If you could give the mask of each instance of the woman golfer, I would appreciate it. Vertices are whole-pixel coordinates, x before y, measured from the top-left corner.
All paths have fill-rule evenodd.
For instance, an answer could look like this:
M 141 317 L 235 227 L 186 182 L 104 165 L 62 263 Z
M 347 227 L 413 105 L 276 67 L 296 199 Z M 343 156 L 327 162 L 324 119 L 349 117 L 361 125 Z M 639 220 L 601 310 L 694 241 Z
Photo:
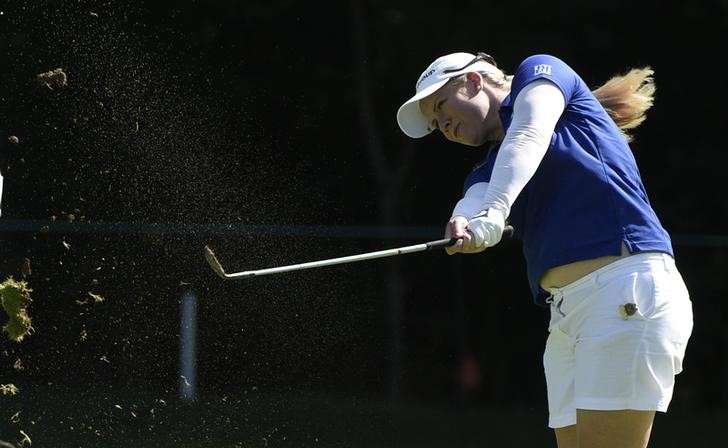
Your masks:
M 463 198 L 456 204 L 445 234 L 460 239 L 447 253 L 475 253 L 499 243 L 507 219 L 522 242 L 530 286 L 536 303 L 550 306 L 551 316 L 544 357 L 549 409 L 549 426 L 555 429 L 559 448 L 647 447 L 655 411 L 665 412 L 672 397 L 675 375 L 679 373 L 692 326 L 692 306 L 686 286 L 675 266 L 670 238 L 651 207 L 625 132 L 640 124 L 652 103 L 654 88 L 651 69 L 636 69 L 623 76 L 615 77 L 593 92 L 567 64 L 552 55 L 535 55 L 523 60 L 512 77 L 503 73 L 489 54 L 453 53 L 436 59 L 416 81 L 416 94 L 401 106 L 396 117 L 401 128 L 409 137 L 420 138 L 437 129 L 449 140 L 470 146 L 491 148 L 487 156 L 466 178 Z

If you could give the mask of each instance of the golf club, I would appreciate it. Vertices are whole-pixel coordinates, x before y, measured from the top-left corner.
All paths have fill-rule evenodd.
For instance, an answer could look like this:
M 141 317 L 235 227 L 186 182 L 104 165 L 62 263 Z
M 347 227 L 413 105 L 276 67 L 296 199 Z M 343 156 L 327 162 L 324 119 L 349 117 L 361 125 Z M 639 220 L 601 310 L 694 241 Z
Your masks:
M 205 246 L 204 251 L 207 262 L 217 275 L 226 280 L 240 279 L 265 275 L 277 274 L 287 272 L 355 262 L 425 251 L 435 248 L 442 248 L 451 246 L 455 244 L 457 240 L 456 238 L 446 238 L 420 244 L 342 257 L 277 267 L 231 273 L 226 273 L 224 269 L 212 250 L 209 246 Z M 503 233 L 503 238 L 510 238 L 513 234 L 513 227 L 507 225 Z

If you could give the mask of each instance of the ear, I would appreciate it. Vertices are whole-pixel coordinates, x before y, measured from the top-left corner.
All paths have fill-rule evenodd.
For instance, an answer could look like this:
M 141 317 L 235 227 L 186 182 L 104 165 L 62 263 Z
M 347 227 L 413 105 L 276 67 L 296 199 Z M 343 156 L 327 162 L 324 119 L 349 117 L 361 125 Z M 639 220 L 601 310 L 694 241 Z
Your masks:
M 481 74 L 477 72 L 467 72 L 466 75 L 466 87 L 469 95 L 474 96 L 483 89 L 484 84 L 484 80 Z

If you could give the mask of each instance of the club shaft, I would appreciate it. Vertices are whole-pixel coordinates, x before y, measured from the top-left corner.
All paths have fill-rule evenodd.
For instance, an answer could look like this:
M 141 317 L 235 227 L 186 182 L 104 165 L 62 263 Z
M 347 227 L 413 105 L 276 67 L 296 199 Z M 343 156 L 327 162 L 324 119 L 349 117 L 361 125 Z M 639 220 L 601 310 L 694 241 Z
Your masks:
M 277 267 L 226 274 L 217 261 L 211 262 L 208 257 L 208 261 L 218 274 L 227 279 L 238 279 L 250 277 L 283 273 L 287 272 L 356 262 L 400 255 L 425 251 L 435 248 L 449 247 L 455 244 L 457 240 L 456 238 L 444 238 L 446 239 L 437 240 L 419 244 L 397 248 L 342 257 Z M 503 238 L 509 238 L 513 236 L 514 232 L 513 227 L 507 225 L 503 233 Z M 208 254 L 207 256 L 214 258 L 214 255 Z
M 455 239 L 443 239 L 425 243 L 397 248 L 342 257 L 278 267 L 236 273 L 226 274 L 226 278 L 238 278 L 267 275 L 334 265 L 350 263 L 400 255 L 424 251 L 438 247 L 446 247 L 454 243 Z

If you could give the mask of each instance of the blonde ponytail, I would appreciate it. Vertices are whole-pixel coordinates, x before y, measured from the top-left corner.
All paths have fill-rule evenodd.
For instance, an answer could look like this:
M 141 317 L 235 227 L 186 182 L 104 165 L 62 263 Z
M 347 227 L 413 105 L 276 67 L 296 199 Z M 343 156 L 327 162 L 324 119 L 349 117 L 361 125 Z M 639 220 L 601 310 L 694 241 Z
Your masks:
M 627 74 L 615 76 L 603 85 L 592 92 L 620 129 L 628 142 L 632 139 L 627 130 L 634 129 L 645 120 L 645 113 L 653 104 L 656 87 L 652 76 L 655 72 L 649 67 L 630 70 Z

